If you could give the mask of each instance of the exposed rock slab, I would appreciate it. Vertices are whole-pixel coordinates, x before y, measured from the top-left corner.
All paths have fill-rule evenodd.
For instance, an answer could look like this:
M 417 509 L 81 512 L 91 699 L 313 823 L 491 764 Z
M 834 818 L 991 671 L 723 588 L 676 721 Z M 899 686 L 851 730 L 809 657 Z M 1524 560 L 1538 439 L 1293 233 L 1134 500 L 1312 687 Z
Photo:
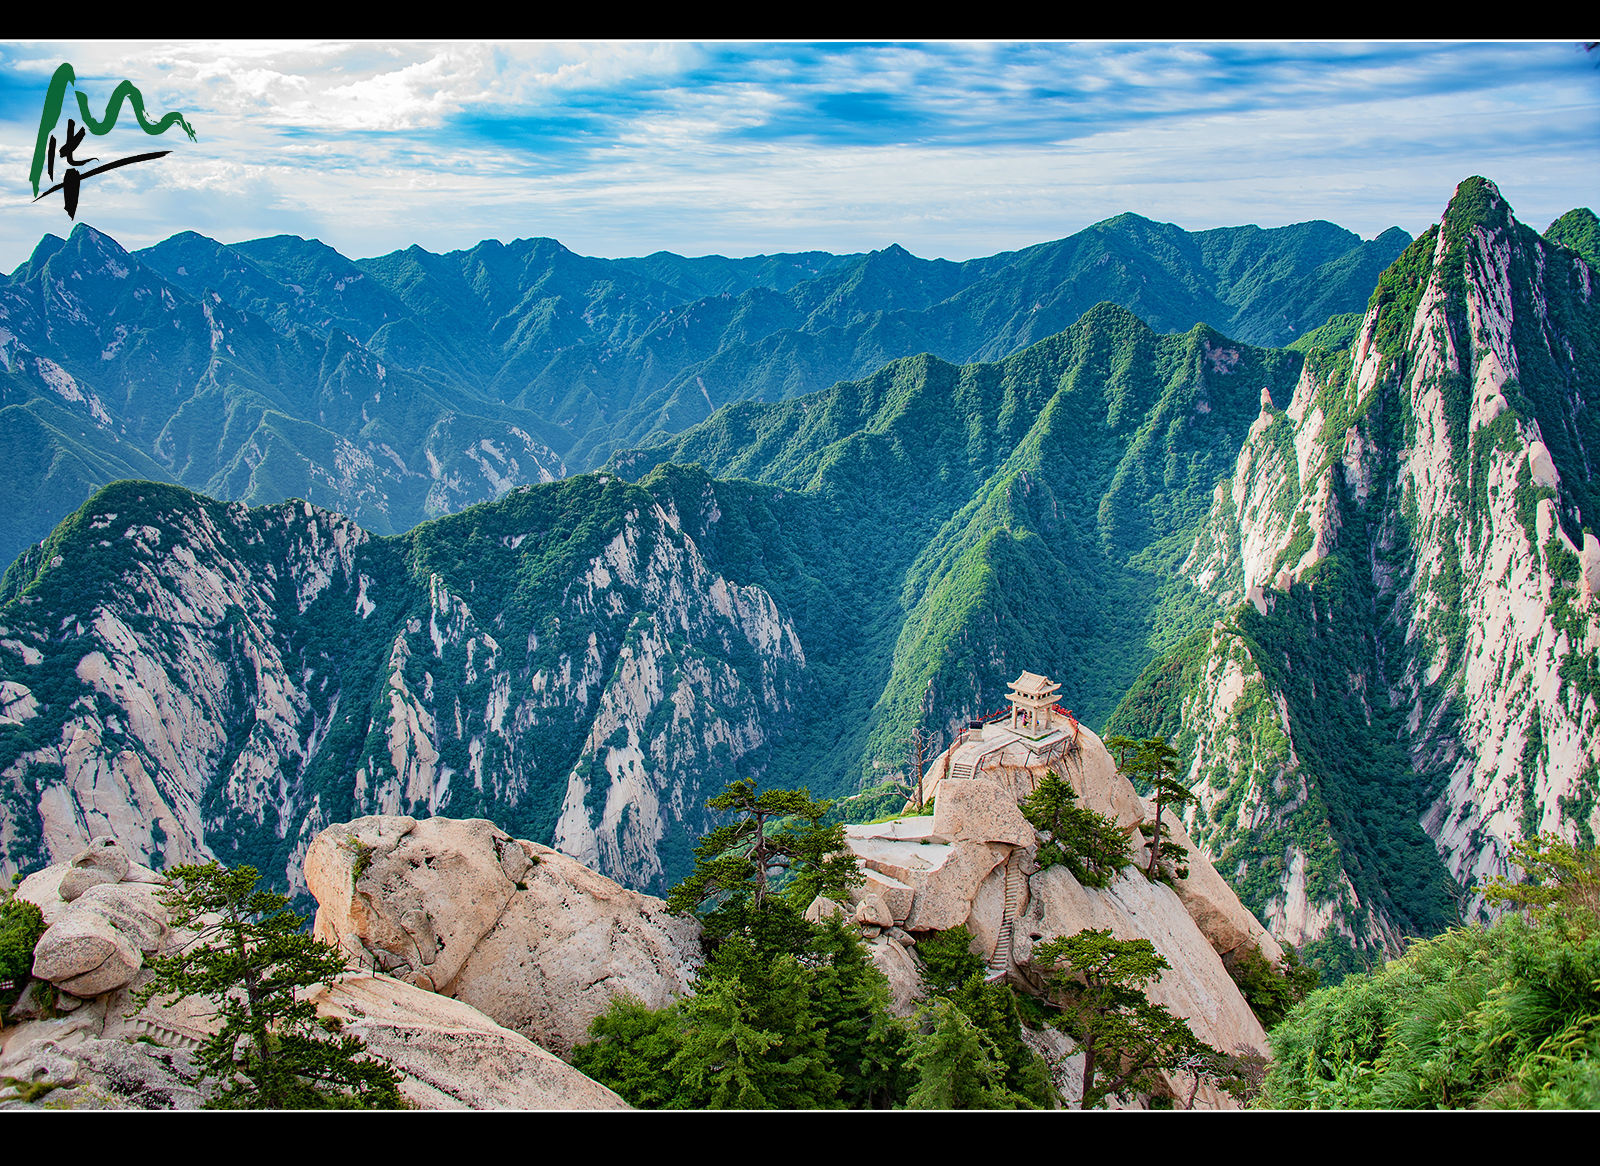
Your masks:
M 1280 944 L 1242 903 L 1234 891 L 1207 860 L 1195 861 L 1204 852 L 1189 836 L 1175 816 L 1163 814 L 1171 832 L 1171 838 L 1190 852 L 1189 877 L 1177 881 L 1174 889 L 1190 917 L 1205 935 L 1219 955 L 1229 955 L 1244 948 L 1256 947 L 1272 964 L 1282 966 L 1283 950 Z
M 1147 998 L 1186 1020 L 1199 1040 L 1224 1052 L 1268 1053 L 1265 1032 L 1227 973 L 1217 952 L 1191 919 L 1178 895 L 1163 883 L 1152 883 L 1131 867 L 1106 888 L 1085 888 L 1062 866 L 1054 866 L 1032 875 L 1030 907 L 1019 921 L 1012 956 L 1022 976 L 1035 992 L 1043 992 L 1046 973 L 1032 962 L 1037 943 L 1091 929 L 1109 929 L 1117 940 L 1148 939 L 1172 967 L 1146 989 Z M 1227 1097 L 1203 1086 L 1203 1101 L 1208 1107 L 1231 1106 Z
M 970 779 L 946 778 L 939 786 L 934 817 L 933 832 L 946 837 L 1023 846 L 1035 844 L 1034 829 L 1021 813 L 1016 798 L 994 781 L 976 778 Z
M 471 1006 L 383 975 L 352 975 L 312 993 L 320 1015 L 340 1019 L 346 1032 L 361 1037 L 370 1052 L 389 1061 L 402 1075 L 401 1094 L 422 1109 L 517 1110 L 588 1110 L 629 1108 L 617 1094 L 579 1072 L 525 1037 L 496 1023 Z
M 471 1004 L 503 1025 L 562 1055 L 587 1038 L 588 1025 L 619 994 L 628 993 L 657 1008 L 687 994 L 700 959 L 698 922 L 668 914 L 663 901 L 628 890 L 551 848 L 514 840 L 486 821 L 375 816 L 327 829 L 310 845 L 306 866 L 307 883 L 319 902 L 314 933 L 368 964 L 392 971 L 398 978 Z

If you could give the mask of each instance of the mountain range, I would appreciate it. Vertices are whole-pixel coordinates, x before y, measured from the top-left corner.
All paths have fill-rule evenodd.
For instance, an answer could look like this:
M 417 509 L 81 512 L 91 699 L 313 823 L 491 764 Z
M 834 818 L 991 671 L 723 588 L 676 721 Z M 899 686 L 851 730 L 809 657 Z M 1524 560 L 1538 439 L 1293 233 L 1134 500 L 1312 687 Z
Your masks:
M 730 401 L 786 399 L 872 373 L 892 359 L 929 352 L 955 363 L 998 359 L 1066 327 L 1101 299 L 1125 304 L 1158 330 L 1185 330 L 1199 320 L 1250 343 L 1281 344 L 1362 302 L 1376 276 L 1409 240 L 1396 228 L 1368 242 L 1329 223 L 1191 232 L 1125 214 L 1053 243 L 962 263 L 918 259 L 896 246 L 866 255 L 800 254 L 731 259 L 660 254 L 621 261 L 579 257 L 551 239 L 525 239 L 436 256 L 417 247 L 371 260 L 350 260 L 316 241 L 284 236 L 228 246 L 189 232 L 133 254 L 83 224 L 66 241 L 49 235 L 0 287 L 0 446 L 16 469 L 0 487 L 0 562 L 40 540 L 97 487 L 123 477 L 165 481 L 251 505 L 302 496 L 387 535 L 526 485 L 601 466 L 613 451 L 680 432 Z
M 293 883 L 309 840 L 326 824 L 373 812 L 490 817 L 518 836 L 547 840 L 629 885 L 658 891 L 685 870 L 711 795 L 735 774 L 839 796 L 906 778 L 906 738 L 992 711 L 1019 670 L 1048 673 L 1085 723 L 1178 741 L 1198 796 L 1189 830 L 1262 919 L 1336 969 L 1370 959 L 1478 909 L 1466 887 L 1504 868 L 1507 842 L 1542 828 L 1593 839 L 1599 634 L 1590 604 L 1600 571 L 1588 489 L 1600 320 L 1594 299 L 1595 215 L 1574 210 L 1541 236 L 1518 222 L 1490 182 L 1470 178 L 1419 240 L 1392 229 L 1369 243 L 1326 223 L 1188 233 L 1125 214 L 1059 242 L 957 265 L 905 254 L 586 260 L 545 239 L 350 262 L 318 243 L 282 238 L 226 247 L 189 234 L 131 255 L 85 227 L 42 245 L 0 291 L 11 538 L 20 553 L 0 584 L 0 831 L 7 869 L 29 868 L 108 832 L 149 861 L 215 854 Z

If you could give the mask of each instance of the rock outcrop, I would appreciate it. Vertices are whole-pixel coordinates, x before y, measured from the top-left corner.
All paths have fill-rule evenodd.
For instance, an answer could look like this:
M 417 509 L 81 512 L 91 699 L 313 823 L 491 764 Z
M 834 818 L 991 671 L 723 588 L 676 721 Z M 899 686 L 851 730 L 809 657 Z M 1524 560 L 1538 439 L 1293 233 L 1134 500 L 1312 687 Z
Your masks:
M 160 898 L 161 887 L 157 876 L 132 862 L 115 840 L 101 835 L 69 863 L 52 866 L 25 879 L 17 891 L 20 897 L 39 906 L 48 926 L 35 947 L 32 974 L 76 998 L 90 998 L 128 985 L 142 969 L 145 957 L 163 951 L 169 935 L 167 911 Z
M 319 919 L 346 946 L 408 978 L 359 970 L 310 992 L 321 1016 L 337 1020 L 400 1073 L 402 1096 L 421 1109 L 626 1109 L 618 1096 L 572 1068 L 524 1034 L 499 1024 L 465 997 L 488 1000 L 565 1050 L 610 997 L 603 981 L 660 1003 L 682 991 L 682 980 L 646 971 L 653 958 L 663 969 L 698 951 L 693 924 L 655 918 L 647 901 L 544 847 L 519 844 L 484 821 L 377 819 L 330 832 L 311 866 L 314 884 L 346 891 Z M 101 837 L 90 849 L 90 859 L 58 864 L 23 880 L 18 896 L 40 906 L 48 925 L 35 950 L 34 975 L 61 990 L 52 1006 L 31 986 L 0 1029 L 0 1076 L 22 1084 L 0 1091 L 0 1107 L 195 1109 L 207 1100 L 190 1051 L 217 1030 L 214 1007 L 201 997 L 134 1005 L 134 994 L 151 978 L 144 959 L 175 950 L 193 937 L 170 929 L 160 897 L 159 876 L 129 861 L 113 841 Z M 123 870 L 122 882 L 92 882 L 67 903 L 61 885 L 85 870 Z M 519 972 L 496 981 L 481 970 L 502 964 Z M 464 996 L 455 1000 L 430 989 L 441 984 Z M 384 886 L 394 898 L 367 897 Z
M 356 974 L 311 993 L 320 1015 L 340 1020 L 346 1032 L 361 1037 L 370 1052 L 390 1062 L 402 1075 L 400 1090 L 407 1101 L 421 1109 L 438 1110 L 610 1110 L 630 1108 L 613 1091 L 587 1077 L 524 1036 L 497 1024 L 471 1005 L 424 990 L 388 976 Z
M 562 1055 L 587 1038 L 588 1025 L 618 995 L 629 994 L 659 1008 L 687 993 L 700 958 L 697 922 L 667 913 L 663 901 L 632 892 L 550 848 L 512 838 L 486 821 L 374 816 L 326 829 L 311 845 L 306 860 L 306 882 L 319 901 L 314 934 L 341 947 L 357 963 L 387 971 L 404 981 L 470 1004 L 499 1023 Z
M 910 938 L 963 925 L 973 934 L 973 951 L 988 961 L 994 974 L 1037 996 L 1046 994 L 1046 973 L 1032 961 L 1037 944 L 1084 930 L 1109 928 L 1118 939 L 1148 939 L 1171 966 L 1149 990 L 1149 998 L 1185 1019 L 1200 1040 L 1226 1053 L 1266 1054 L 1266 1035 L 1224 967 L 1222 957 L 1252 946 L 1277 963 L 1283 951 L 1200 853 L 1191 853 L 1189 877 L 1172 886 L 1150 880 L 1131 864 L 1106 888 L 1083 887 L 1064 865 L 1040 869 L 1036 860 L 1038 837 L 1018 807 L 1050 769 L 1070 782 L 1082 804 L 1116 820 L 1131 836 L 1155 815 L 1117 768 L 1098 736 L 1076 724 L 1068 735 L 1034 741 L 993 725 L 964 738 L 934 761 L 923 785 L 934 812 L 871 825 L 847 826 L 847 840 L 867 880 L 853 892 L 858 923 L 875 930 L 880 910 L 893 919 L 893 927 L 873 941 L 875 950 L 898 931 Z M 1197 1105 L 1231 1107 L 1230 1098 L 1201 1085 Z M 1175 842 L 1191 845 L 1180 824 L 1168 818 Z M 1059 1056 L 1052 1059 L 1062 1083 L 1073 1077 Z M 1188 1097 L 1190 1082 L 1172 1080 L 1172 1091 Z
M 383 975 L 356 973 L 310 992 L 320 1016 L 335 1020 L 399 1072 L 401 1097 L 422 1110 L 579 1110 L 628 1108 L 620 1098 L 520 1034 L 508 1030 L 470 1006 Z M 131 994 L 125 989 L 107 994 L 61 1018 L 31 1021 L 0 1030 L 0 1075 L 32 1088 L 50 1086 L 33 1105 L 74 1109 L 196 1109 L 210 1096 L 210 1085 L 198 1082 L 192 1046 L 211 1031 L 211 1019 L 203 1008 L 189 1008 L 179 1015 L 152 1005 L 132 1012 Z M 20 1088 L 0 1089 L 0 1110 L 29 1107 Z

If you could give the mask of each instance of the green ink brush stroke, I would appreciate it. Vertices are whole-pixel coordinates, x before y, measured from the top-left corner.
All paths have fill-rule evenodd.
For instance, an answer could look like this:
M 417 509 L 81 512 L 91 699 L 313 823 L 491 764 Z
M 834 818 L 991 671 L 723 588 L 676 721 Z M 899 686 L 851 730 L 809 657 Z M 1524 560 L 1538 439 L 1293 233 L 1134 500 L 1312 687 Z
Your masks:
M 113 91 L 107 103 L 104 119 L 96 119 L 91 112 L 86 94 L 80 88 L 76 94 L 81 118 L 86 127 L 97 136 L 104 134 L 115 126 L 125 100 L 131 106 L 140 127 L 149 135 L 160 135 L 177 123 L 192 142 L 196 140 L 195 130 L 179 111 L 169 112 L 157 122 L 151 123 L 146 116 L 142 94 L 129 80 L 123 80 Z M 48 87 L 30 170 L 30 179 L 35 197 L 38 197 L 50 134 L 59 120 L 67 86 L 75 84 L 75 73 L 70 63 L 62 63 L 54 73 Z

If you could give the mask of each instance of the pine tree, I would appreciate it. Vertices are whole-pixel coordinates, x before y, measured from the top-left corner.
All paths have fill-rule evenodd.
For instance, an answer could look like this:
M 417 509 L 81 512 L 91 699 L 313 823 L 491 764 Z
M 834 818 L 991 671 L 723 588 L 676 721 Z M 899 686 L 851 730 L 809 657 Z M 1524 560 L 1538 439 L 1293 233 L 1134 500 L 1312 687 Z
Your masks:
M 1184 1020 L 1148 1000 L 1143 988 L 1170 966 L 1148 940 L 1115 940 L 1110 929 L 1084 931 L 1044 943 L 1035 948 L 1034 965 L 1045 969 L 1065 1029 L 1078 1042 L 1085 1059 L 1081 1108 L 1089 1109 L 1117 1093 L 1154 1088 L 1159 1071 L 1177 1069 L 1205 1046 L 1196 1038 Z
M 193 995 L 212 999 L 223 1024 L 198 1050 L 202 1078 L 218 1085 L 208 1105 L 215 1108 L 305 1109 L 320 1108 L 401 1108 L 397 1074 L 384 1062 L 369 1057 L 360 1038 L 340 1035 L 338 1021 L 318 1018 L 315 1005 L 301 998 L 303 990 L 333 980 L 347 970 L 340 951 L 303 933 L 303 919 L 291 912 L 284 896 L 257 889 L 258 871 L 247 866 L 230 871 L 215 863 L 174 867 L 166 873 L 173 882 L 164 897 L 173 928 L 196 933 L 180 953 L 152 958 L 149 965 L 156 976 L 135 995 L 138 1005 L 163 996 L 168 1004 Z
M 669 1068 L 698 1108 L 822 1108 L 834 1105 L 843 1080 L 830 1063 L 825 1032 L 819 1025 L 811 993 L 812 975 L 794 955 L 760 953 L 746 936 L 734 934 L 717 949 L 698 978 L 694 994 L 679 1003 L 684 1038 Z
M 1079 805 L 1076 792 L 1052 770 L 1047 772 L 1035 790 L 1021 805 L 1022 812 L 1031 824 L 1046 837 L 1040 843 L 1036 858 L 1042 868 L 1063 863 L 1085 886 L 1102 887 L 1108 885 L 1131 859 L 1127 838 L 1114 819 Z
M 30 976 L 34 948 L 46 929 L 40 909 L 32 903 L 15 897 L 8 890 L 0 894 L 0 1025 L 3 1025 L 3 1011 L 15 1004 L 25 988 Z
M 915 1074 L 916 1084 L 907 1101 L 908 1109 L 995 1109 L 1016 1107 L 1017 1101 L 1004 1087 L 1001 1070 L 990 1043 L 975 1025 L 951 1000 L 936 1000 L 929 1013 L 933 1031 L 919 1038 L 908 1068 Z
M 708 800 L 710 808 L 736 812 L 738 819 L 709 833 L 695 848 L 695 870 L 668 893 L 668 909 L 678 914 L 699 914 L 711 942 L 749 925 L 777 899 L 781 877 L 789 881 L 781 890 L 783 900 L 803 910 L 819 893 L 840 900 L 847 898 L 849 887 L 863 878 L 846 846 L 843 824 L 824 825 L 822 820 L 832 803 L 812 799 L 806 790 L 771 790 L 757 794 L 754 781 L 742 779 L 730 783 L 724 793 Z
M 1163 738 L 1153 736 L 1137 743 L 1131 764 L 1124 760 L 1125 772 L 1130 778 L 1141 779 L 1151 785 L 1154 798 L 1154 825 L 1145 833 L 1149 839 L 1150 855 L 1145 874 L 1152 882 L 1161 877 L 1160 863 L 1164 848 L 1173 873 L 1179 878 L 1187 878 L 1187 849 L 1170 840 L 1168 826 L 1163 817 L 1164 811 L 1177 809 L 1194 798 L 1193 794 L 1178 778 L 1179 753 Z

